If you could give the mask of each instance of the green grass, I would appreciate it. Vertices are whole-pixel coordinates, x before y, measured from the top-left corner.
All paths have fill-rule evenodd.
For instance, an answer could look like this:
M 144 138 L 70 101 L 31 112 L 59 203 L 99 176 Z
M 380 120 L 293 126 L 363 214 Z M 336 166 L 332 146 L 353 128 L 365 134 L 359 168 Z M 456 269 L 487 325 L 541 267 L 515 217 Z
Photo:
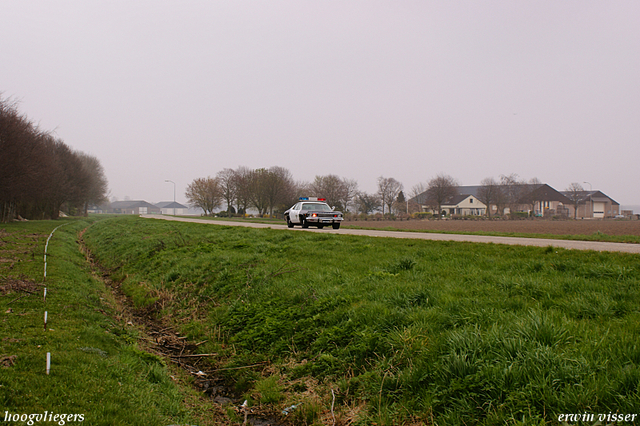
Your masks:
M 189 387 L 177 385 L 169 375 L 180 376 L 179 372 L 172 371 L 161 358 L 142 351 L 138 344 L 139 330 L 115 320 L 115 301 L 103 284 L 92 276 L 76 242 L 80 231 L 93 223 L 94 219 L 2 224 L 0 228 L 0 285 L 7 289 L 0 294 L 0 358 L 13 357 L 0 370 L 0 418 L 4 418 L 5 411 L 14 414 L 54 413 L 59 414 L 82 414 L 86 425 L 145 425 L 194 424 L 202 416 L 184 402 L 198 400 Z M 46 306 L 43 300 L 43 255 L 45 242 L 50 232 L 61 223 L 66 224 L 56 231 L 48 246 L 47 290 Z M 9 290 L 7 284 L 15 278 L 29 284 L 21 290 Z M 51 352 L 51 373 L 45 374 L 46 352 Z M 45 309 L 48 313 L 48 329 L 44 332 L 43 317 Z
M 193 340 L 208 340 L 201 350 L 221 354 L 216 366 L 252 403 L 271 405 L 275 411 L 303 402 L 296 416 L 300 424 L 312 424 L 329 413 L 335 392 L 335 416 L 340 420 L 350 419 L 355 424 L 419 424 L 462 425 L 555 424 L 562 413 L 634 413 L 640 405 L 640 265 L 638 255 L 575 251 L 561 249 L 376 238 L 178 223 L 130 218 L 100 220 L 84 236 L 99 261 L 110 270 L 138 305 L 165 306 L 158 314 L 169 317 Z
M 203 216 L 199 217 L 200 219 L 216 221 L 227 222 L 240 222 L 261 223 L 274 224 L 285 225 L 286 223 L 281 214 L 278 218 L 261 217 L 221 217 Z M 193 218 L 193 216 L 181 216 L 187 218 Z

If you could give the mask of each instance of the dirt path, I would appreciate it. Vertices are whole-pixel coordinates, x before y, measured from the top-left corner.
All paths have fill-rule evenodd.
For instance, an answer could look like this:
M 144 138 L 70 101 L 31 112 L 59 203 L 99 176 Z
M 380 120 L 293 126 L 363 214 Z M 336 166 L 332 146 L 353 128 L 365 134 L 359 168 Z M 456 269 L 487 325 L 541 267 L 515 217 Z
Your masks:
M 502 244 L 546 247 L 550 246 L 568 249 L 634 253 L 640 254 L 640 244 L 564 240 L 531 238 L 451 234 L 426 233 L 397 231 L 347 229 L 338 229 L 340 230 L 310 228 L 306 229 L 296 228 L 290 229 L 285 225 L 244 222 L 218 221 L 205 219 L 177 217 L 160 215 L 142 215 L 140 217 L 166 220 L 229 226 L 241 226 L 257 228 L 266 228 L 287 230 L 299 232 L 301 231 L 379 237 L 446 241 Z

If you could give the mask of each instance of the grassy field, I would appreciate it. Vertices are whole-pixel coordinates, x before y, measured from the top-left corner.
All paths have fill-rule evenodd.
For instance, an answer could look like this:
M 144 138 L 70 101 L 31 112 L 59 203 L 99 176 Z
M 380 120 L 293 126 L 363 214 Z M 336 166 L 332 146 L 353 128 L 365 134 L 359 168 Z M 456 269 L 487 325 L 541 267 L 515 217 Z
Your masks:
M 167 222 L 134 218 L 117 218 L 97 221 L 83 236 L 89 249 L 145 314 L 168 321 L 193 342 L 205 342 L 197 350 L 218 355 L 206 366 L 226 379 L 238 401 L 246 399 L 255 411 L 278 414 L 284 423 L 354 425 L 436 424 L 441 425 L 501 425 L 560 424 L 558 417 L 565 414 L 638 413 L 640 405 L 640 262 L 636 255 L 571 251 L 559 249 L 425 241 L 413 241 Z M 109 353 L 109 343 L 95 342 L 86 345 Z M 279 412 L 295 405 L 284 418 Z M 73 355 L 97 357 L 78 350 Z M 102 365 L 107 373 L 113 365 Z
M 0 423 L 5 420 L 6 412 L 11 416 L 38 414 L 65 416 L 54 422 L 41 420 L 33 424 L 141 425 L 148 426 L 179 424 L 220 425 L 211 415 L 217 408 L 201 399 L 187 383 L 189 379 L 161 358 L 143 350 L 139 343 L 140 331 L 123 318 L 110 291 L 93 276 L 84 255 L 79 251 L 77 240 L 80 232 L 92 224 L 93 219 L 85 220 L 50 221 L 4 224 L 0 226 Z M 47 262 L 47 300 L 43 298 L 45 284 L 43 258 L 45 242 L 51 231 L 63 223 L 49 242 Z M 46 375 L 46 352 L 51 353 L 51 371 Z M 48 313 L 47 330 L 44 330 L 44 311 Z M 6 424 L 30 424 L 18 421 Z

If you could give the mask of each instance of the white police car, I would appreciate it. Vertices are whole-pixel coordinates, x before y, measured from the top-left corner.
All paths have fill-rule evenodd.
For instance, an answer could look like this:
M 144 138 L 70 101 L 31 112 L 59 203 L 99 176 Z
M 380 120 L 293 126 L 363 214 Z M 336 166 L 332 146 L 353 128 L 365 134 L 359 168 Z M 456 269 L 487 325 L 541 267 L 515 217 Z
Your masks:
M 321 229 L 326 225 L 330 225 L 335 229 L 339 229 L 343 216 L 342 212 L 336 211 L 326 203 L 326 198 L 306 197 L 300 197 L 299 202 L 283 213 L 289 229 L 299 224 L 302 228 L 307 228 L 311 225 Z

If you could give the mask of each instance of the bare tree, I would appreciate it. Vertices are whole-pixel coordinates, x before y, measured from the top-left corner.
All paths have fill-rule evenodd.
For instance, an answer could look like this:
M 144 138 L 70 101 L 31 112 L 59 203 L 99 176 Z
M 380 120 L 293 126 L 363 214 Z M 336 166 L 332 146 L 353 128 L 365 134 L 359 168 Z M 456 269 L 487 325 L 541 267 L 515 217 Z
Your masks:
M 78 152 L 77 154 L 84 168 L 86 177 L 85 185 L 86 185 L 84 196 L 82 200 L 83 215 L 87 217 L 87 213 L 89 204 L 99 204 L 107 201 L 108 182 L 105 176 L 104 170 L 99 160 L 95 157 L 84 153 Z
M 574 207 L 574 219 L 577 219 L 577 212 L 580 201 L 584 198 L 585 194 L 584 189 L 581 184 L 575 182 L 570 184 L 570 185 L 565 191 L 567 197 L 571 200 Z
M 240 166 L 235 170 L 234 179 L 234 185 L 236 189 L 236 211 L 239 213 L 245 213 L 247 209 L 251 204 L 252 194 L 252 187 L 253 171 L 245 166 Z
M 411 213 L 418 212 L 422 210 L 421 200 L 423 196 L 427 189 L 427 184 L 426 186 L 424 182 L 420 182 L 412 187 L 409 193 L 409 210 Z
M 222 192 L 222 196 L 226 202 L 227 206 L 227 216 L 230 217 L 231 216 L 233 207 L 232 206 L 236 199 L 237 191 L 237 185 L 236 171 L 230 168 L 226 168 L 216 174 Z
M 514 173 L 507 175 L 501 175 L 500 180 L 501 188 L 505 198 L 505 203 L 509 208 L 510 213 L 515 213 L 518 209 L 524 197 L 526 188 L 525 189 L 526 182 L 520 179 L 518 175 Z
M 0 98 L 0 204 L 2 208 L 0 212 L 0 221 L 5 222 L 11 221 L 19 215 L 25 216 L 24 207 L 29 206 L 36 208 L 36 205 L 42 205 L 42 198 L 45 193 L 44 186 L 48 184 L 47 175 L 50 170 L 53 157 L 47 154 L 43 140 L 46 134 L 40 131 L 23 115 L 18 110 L 16 102 Z
M 381 202 L 379 197 L 375 194 L 369 194 L 365 192 L 359 192 L 356 197 L 356 201 L 358 208 L 358 212 L 366 214 L 370 214 L 377 210 L 381 207 Z
M 262 168 L 253 170 L 250 175 L 250 195 L 251 205 L 256 208 L 261 216 L 265 215 L 268 211 L 271 216 L 274 210 L 285 205 L 291 201 L 295 194 L 295 183 L 289 170 L 280 166 L 275 166 L 268 169 Z
M 273 211 L 279 207 L 281 208 L 287 204 L 292 198 L 295 191 L 295 184 L 291 172 L 286 168 L 278 166 L 273 166 L 267 170 L 267 172 L 264 176 L 266 180 L 263 187 L 266 193 L 265 193 L 270 215 L 273 215 Z
M 250 199 L 252 207 L 256 208 L 260 216 L 264 215 L 268 209 L 269 205 L 269 201 L 267 195 L 267 181 L 269 177 L 268 169 L 261 168 L 251 171 L 249 180 L 250 194 Z
M 340 201 L 344 199 L 346 189 L 341 178 L 336 175 L 331 174 L 329 175 L 321 176 L 317 175 L 311 185 L 311 189 L 314 196 L 322 197 L 326 198 L 328 204 L 335 206 L 337 206 L 338 210 L 344 210 L 344 209 Z
M 206 177 L 208 178 L 200 178 L 196 179 L 187 187 L 185 195 L 191 206 L 203 209 L 206 215 L 212 215 L 214 210 L 222 204 L 223 197 L 219 182 L 216 178 Z
M 381 175 L 378 179 L 378 189 L 377 194 L 380 200 L 382 207 L 382 213 L 385 214 L 385 206 L 387 206 L 390 213 L 393 204 L 399 192 L 403 189 L 403 185 L 399 182 L 393 178 L 385 178 Z
M 343 178 L 343 182 L 344 184 L 345 190 L 343 194 L 343 199 L 339 201 L 343 207 L 348 212 L 350 207 L 353 204 L 355 199 L 358 192 L 358 182 L 354 179 L 349 179 Z
M 339 177 L 336 175 L 328 175 L 324 176 L 316 176 L 313 183 L 310 186 L 311 192 L 317 196 L 321 196 L 327 199 L 327 203 L 342 211 L 346 211 L 349 205 L 357 192 L 357 181 Z
M 61 140 L 49 136 L 46 140 L 46 147 L 54 161 L 46 183 L 47 187 L 46 194 L 44 198 L 43 212 L 46 217 L 53 219 L 58 219 L 62 205 L 66 202 L 73 206 L 77 206 L 83 202 L 85 192 L 82 183 L 88 179 L 82 163 L 79 157 Z
M 479 200 L 487 206 L 487 211 L 488 217 L 491 217 L 491 205 L 495 205 L 497 206 L 501 204 L 500 202 L 503 196 L 500 184 L 492 177 L 482 179 L 481 186 L 478 190 L 477 196 Z
M 312 188 L 312 183 L 304 181 L 299 181 L 295 183 L 295 190 L 294 197 L 291 201 L 290 206 L 294 204 L 298 201 L 300 197 L 305 197 L 314 195 L 314 191 Z
M 49 133 L 41 131 L 19 112 L 16 103 L 0 98 L 0 221 L 9 221 L 19 216 L 31 219 L 56 219 L 63 205 L 70 212 L 86 211 L 86 203 L 93 199 L 101 200 L 106 191 L 106 180 L 98 159 L 70 149 L 62 140 L 55 138 Z
M 441 207 L 444 201 L 453 196 L 458 195 L 458 183 L 453 177 L 444 174 L 440 174 L 428 181 L 427 196 L 427 202 L 437 211 L 437 215 L 441 216 Z

